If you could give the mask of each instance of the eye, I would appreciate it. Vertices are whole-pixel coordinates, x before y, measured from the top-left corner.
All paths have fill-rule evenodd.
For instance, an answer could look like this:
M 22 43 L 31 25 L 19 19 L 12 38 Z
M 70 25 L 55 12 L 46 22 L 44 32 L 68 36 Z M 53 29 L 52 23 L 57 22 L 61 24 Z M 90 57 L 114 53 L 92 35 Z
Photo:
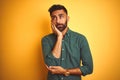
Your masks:
M 53 21 L 56 17 L 55 16 L 51 16 L 51 18 Z
M 61 14 L 59 16 L 60 20 L 62 18 L 64 18 L 64 16 L 65 15 Z
M 53 21 L 55 17 L 52 17 L 52 19 Z

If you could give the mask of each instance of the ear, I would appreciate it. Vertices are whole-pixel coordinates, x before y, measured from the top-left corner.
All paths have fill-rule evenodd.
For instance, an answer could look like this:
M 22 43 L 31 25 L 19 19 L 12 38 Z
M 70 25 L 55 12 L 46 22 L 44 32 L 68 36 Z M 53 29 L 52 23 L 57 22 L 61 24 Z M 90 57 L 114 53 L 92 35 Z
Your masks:
M 67 21 L 69 21 L 70 17 L 68 15 L 67 17 Z

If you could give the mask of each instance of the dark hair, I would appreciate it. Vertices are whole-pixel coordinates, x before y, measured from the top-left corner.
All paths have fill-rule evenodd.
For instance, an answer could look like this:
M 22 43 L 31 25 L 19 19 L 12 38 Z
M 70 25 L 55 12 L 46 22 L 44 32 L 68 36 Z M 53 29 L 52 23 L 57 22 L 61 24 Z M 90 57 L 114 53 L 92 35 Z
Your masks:
M 53 11 L 60 10 L 64 10 L 66 14 L 68 14 L 67 11 L 67 10 L 63 5 L 57 4 L 55 4 L 51 6 L 48 10 L 50 12 L 50 16 L 51 15 Z

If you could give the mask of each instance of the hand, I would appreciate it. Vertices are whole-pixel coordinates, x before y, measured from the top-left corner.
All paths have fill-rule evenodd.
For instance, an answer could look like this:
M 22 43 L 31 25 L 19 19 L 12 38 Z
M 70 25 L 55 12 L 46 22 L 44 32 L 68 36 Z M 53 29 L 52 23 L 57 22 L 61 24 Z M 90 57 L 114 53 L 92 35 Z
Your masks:
M 56 28 L 55 24 L 50 24 L 53 26 L 51 26 L 54 33 L 58 35 L 59 38 L 59 36 L 63 37 L 62 32 L 61 32 Z
M 48 69 L 52 74 L 64 74 L 66 71 L 66 69 L 65 69 L 60 66 L 49 66 Z

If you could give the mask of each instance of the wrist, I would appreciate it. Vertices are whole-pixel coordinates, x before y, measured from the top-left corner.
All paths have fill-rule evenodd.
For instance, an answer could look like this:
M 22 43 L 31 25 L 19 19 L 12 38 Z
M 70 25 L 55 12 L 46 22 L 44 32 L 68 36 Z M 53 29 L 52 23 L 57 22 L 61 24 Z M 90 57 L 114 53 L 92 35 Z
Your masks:
M 68 69 L 66 69 L 64 73 L 65 76 L 69 76 L 70 74 L 70 73 Z
M 64 37 L 61 35 L 60 35 L 56 38 L 61 39 Z

